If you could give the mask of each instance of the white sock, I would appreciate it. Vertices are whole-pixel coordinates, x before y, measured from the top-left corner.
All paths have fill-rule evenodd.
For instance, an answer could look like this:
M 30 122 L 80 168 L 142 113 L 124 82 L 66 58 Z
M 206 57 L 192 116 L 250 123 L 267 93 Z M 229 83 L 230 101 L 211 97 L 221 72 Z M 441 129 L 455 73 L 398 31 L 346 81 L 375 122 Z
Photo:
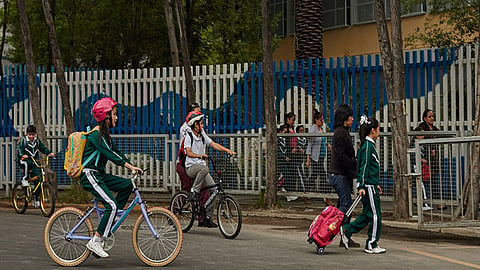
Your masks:
M 95 235 L 94 234 L 93 241 L 96 242 L 101 242 L 102 238 L 103 237 L 99 237 Z

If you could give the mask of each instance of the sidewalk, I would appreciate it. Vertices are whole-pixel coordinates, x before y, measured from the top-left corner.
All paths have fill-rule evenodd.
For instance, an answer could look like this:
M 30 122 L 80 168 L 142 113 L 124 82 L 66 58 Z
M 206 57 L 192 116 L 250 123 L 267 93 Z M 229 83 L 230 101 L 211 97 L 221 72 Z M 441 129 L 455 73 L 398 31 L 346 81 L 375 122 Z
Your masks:
M 286 202 L 285 197 L 279 196 L 278 200 L 281 207 L 269 210 L 263 209 L 253 209 L 258 197 L 251 195 L 233 195 L 240 203 L 242 207 L 242 215 L 246 217 L 256 217 L 271 218 L 305 220 L 312 221 L 325 207 L 325 203 L 320 199 L 309 199 L 307 204 L 302 200 L 298 199 L 294 201 Z M 383 225 L 388 227 L 419 231 L 417 221 L 414 220 L 406 222 L 392 220 L 392 212 L 393 207 L 392 202 L 382 202 L 382 221 Z M 460 227 L 456 228 L 448 228 L 424 229 L 428 231 L 453 234 L 460 236 L 480 238 L 480 227 Z M 147 202 L 154 203 L 165 207 L 169 206 L 170 199 L 172 195 L 169 193 L 156 193 L 142 192 L 142 198 Z M 0 209 L 12 209 L 11 200 L 3 195 L 0 198 Z M 354 217 L 360 213 L 362 207 L 358 207 L 353 214 Z M 84 207 L 87 208 L 89 205 L 85 203 Z M 82 204 L 77 207 L 82 207 Z

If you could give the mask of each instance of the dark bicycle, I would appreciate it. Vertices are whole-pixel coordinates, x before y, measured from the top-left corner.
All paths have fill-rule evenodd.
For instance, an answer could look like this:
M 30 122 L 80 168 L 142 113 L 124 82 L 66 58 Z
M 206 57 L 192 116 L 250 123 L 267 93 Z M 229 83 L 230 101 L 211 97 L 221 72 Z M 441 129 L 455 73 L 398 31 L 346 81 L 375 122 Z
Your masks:
M 228 239 L 234 239 L 239 235 L 242 223 L 242 216 L 240 206 L 233 196 L 225 193 L 221 171 L 217 169 L 215 160 L 209 156 L 208 159 L 218 177 L 218 182 L 213 185 L 207 186 L 201 189 L 202 191 L 214 188 L 213 191 L 204 206 L 199 205 L 198 201 L 192 201 L 190 192 L 183 190 L 174 195 L 170 203 L 170 209 L 176 216 L 180 222 L 182 229 L 184 233 L 188 232 L 192 227 L 195 220 L 204 215 L 205 209 L 212 204 L 218 202 L 216 208 L 217 212 L 216 215 L 219 229 L 223 236 Z

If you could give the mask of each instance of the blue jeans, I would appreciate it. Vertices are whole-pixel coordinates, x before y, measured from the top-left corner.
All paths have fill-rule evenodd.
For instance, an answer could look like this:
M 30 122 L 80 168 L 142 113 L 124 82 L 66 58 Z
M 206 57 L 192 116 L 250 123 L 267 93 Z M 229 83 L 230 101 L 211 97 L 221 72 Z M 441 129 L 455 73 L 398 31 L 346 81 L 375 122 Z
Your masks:
M 346 176 L 341 175 L 329 174 L 329 181 L 332 186 L 335 190 L 339 198 L 337 208 L 345 214 L 352 204 L 351 189 L 351 179 Z M 344 224 L 350 223 L 350 217 L 345 217 L 343 223 Z

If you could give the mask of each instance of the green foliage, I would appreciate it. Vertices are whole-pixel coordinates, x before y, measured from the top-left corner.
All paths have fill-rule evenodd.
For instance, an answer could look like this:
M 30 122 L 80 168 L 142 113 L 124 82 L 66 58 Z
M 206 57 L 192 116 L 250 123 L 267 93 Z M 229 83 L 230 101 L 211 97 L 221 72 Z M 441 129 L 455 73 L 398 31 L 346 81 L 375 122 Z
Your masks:
M 151 0 L 106 0 L 102 1 L 88 0 L 77 0 L 75 1 L 55 1 L 54 12 L 54 21 L 63 62 L 65 67 L 116 68 L 128 68 L 166 66 L 170 65 L 169 44 L 164 12 L 163 1 Z M 187 31 L 191 33 L 189 42 L 192 64 L 214 64 L 261 61 L 262 57 L 262 48 L 260 0 L 203 0 L 197 1 L 187 0 Z M 48 33 L 40 0 L 26 0 L 27 12 L 30 23 L 30 29 L 36 65 L 51 65 L 51 58 L 48 47 Z M 13 47 L 6 54 L 14 62 L 25 62 L 22 35 L 15 1 L 10 1 L 8 31 L 12 34 L 6 42 Z
M 193 45 L 196 52 L 193 57 L 193 61 L 199 64 L 214 64 L 231 63 L 252 62 L 261 61 L 262 57 L 262 44 L 261 27 L 260 0 L 203 0 L 196 2 L 194 17 L 193 34 L 195 40 L 198 40 Z
M 417 41 L 421 41 L 433 47 L 445 47 L 472 42 L 479 42 L 480 38 L 479 34 L 480 28 L 480 0 L 427 0 L 427 4 L 430 9 L 429 13 L 440 19 L 437 21 L 434 17 L 430 17 L 426 20 L 423 31 L 418 26 L 415 32 L 406 37 L 405 41 L 407 45 L 411 45 Z M 406 0 L 406 3 L 410 5 L 417 4 L 425 1 L 413 0 Z
M 59 198 L 56 200 L 60 203 L 89 203 L 92 201 L 93 197 L 90 192 L 88 192 L 84 189 L 82 187 L 79 183 L 78 181 L 74 181 L 74 183 L 72 184 L 70 189 L 68 189 L 61 193 L 59 191 Z

